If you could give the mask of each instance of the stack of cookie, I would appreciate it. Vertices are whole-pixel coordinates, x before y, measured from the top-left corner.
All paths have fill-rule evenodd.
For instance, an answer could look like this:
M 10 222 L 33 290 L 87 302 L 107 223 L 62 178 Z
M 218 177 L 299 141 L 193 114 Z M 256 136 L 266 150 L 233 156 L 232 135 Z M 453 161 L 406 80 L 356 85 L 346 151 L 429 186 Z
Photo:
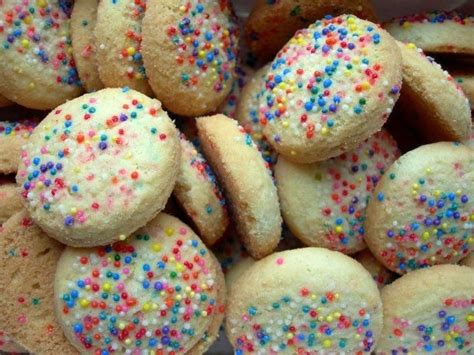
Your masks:
M 47 0 L 0 0 L 0 106 L 0 175 L 0 352 L 49 354 L 203 354 L 217 341 L 222 323 L 230 345 L 218 344 L 217 353 L 258 354 L 372 353 L 383 354 L 424 353 L 463 354 L 474 350 L 474 153 L 471 126 L 474 18 L 457 13 L 434 12 L 405 17 L 380 25 L 369 1 L 258 1 L 246 22 L 240 26 L 229 1 L 199 0 L 78 0 L 74 2 Z

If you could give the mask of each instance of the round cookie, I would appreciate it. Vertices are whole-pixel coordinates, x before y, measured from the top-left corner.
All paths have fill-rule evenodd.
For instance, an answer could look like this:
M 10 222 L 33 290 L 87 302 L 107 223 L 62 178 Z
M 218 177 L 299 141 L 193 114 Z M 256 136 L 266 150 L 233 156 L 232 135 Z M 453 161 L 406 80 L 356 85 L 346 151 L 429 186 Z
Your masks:
M 429 53 L 443 54 L 445 53 L 472 56 L 474 55 L 474 42 L 472 39 L 474 36 L 474 17 L 470 16 L 466 16 L 457 12 L 429 12 L 427 13 L 419 14 L 398 18 L 384 24 L 384 28 L 394 37 L 401 42 L 414 43 L 416 46 Z
M 464 93 L 468 99 L 470 103 L 471 110 L 474 110 L 474 68 L 468 67 L 462 69 L 458 68 L 456 69 L 448 68 L 449 72 L 453 77 Z
M 235 226 L 246 248 L 254 258 L 259 259 L 269 254 L 277 247 L 282 231 L 281 226 L 282 222 L 276 187 L 272 180 L 271 173 L 266 165 L 250 135 L 246 134 L 236 121 L 223 115 L 197 118 L 197 125 L 200 142 L 204 153 L 220 180 L 228 198 L 235 221 Z
M 353 256 L 372 276 L 373 279 L 376 283 L 378 288 L 380 289 L 389 284 L 395 279 L 395 274 L 390 271 L 383 266 L 372 254 L 368 249 L 366 249 L 358 253 Z
M 98 0 L 75 0 L 71 18 L 71 32 L 73 53 L 81 83 L 88 92 L 96 91 L 102 89 L 104 86 L 101 81 L 99 75 L 96 58 L 96 50 L 94 32 L 97 16 Z
M 431 58 L 425 56 L 422 51 L 413 44 L 405 44 L 398 42 L 403 57 L 403 86 L 398 107 L 403 114 L 404 119 L 416 128 L 419 134 L 429 142 L 442 141 L 461 141 L 467 137 L 471 128 L 471 112 L 468 100 L 453 78 L 445 71 Z
M 235 69 L 235 79 L 232 85 L 230 92 L 218 108 L 217 112 L 225 115 L 231 118 L 236 118 L 236 111 L 238 102 L 239 102 L 242 90 L 249 78 L 253 76 L 254 72 L 252 68 L 246 66 L 242 66 L 238 65 Z
M 289 160 L 302 163 L 308 163 L 325 160 L 353 149 L 380 129 L 387 119 L 398 97 L 402 78 L 402 64 L 400 52 L 391 36 L 377 25 L 360 19 L 352 15 L 345 15 L 334 18 L 327 17 L 297 32 L 293 38 L 280 50 L 267 73 L 259 102 L 259 121 L 263 128 L 263 132 L 275 149 Z
M 263 133 L 263 128 L 260 124 L 259 119 L 259 103 L 262 92 L 262 87 L 264 87 L 266 75 L 271 66 L 267 64 L 256 72 L 247 83 L 242 90 L 240 98 L 237 104 L 235 119 L 243 126 L 245 130 L 252 138 L 258 147 L 265 161 L 272 167 L 273 167 L 277 159 L 277 154 Z
M 28 141 L 37 123 L 35 120 L 21 120 L 19 121 L 0 121 L 0 173 L 5 174 L 15 173 L 16 172 L 21 159 L 21 149 Z
M 346 353 L 355 354 L 370 353 L 374 348 L 382 328 L 382 305 L 379 292 L 369 273 L 356 261 L 340 253 L 320 248 L 304 248 L 273 254 L 257 262 L 242 275 L 232 287 L 228 301 L 226 317 L 226 333 L 237 355 L 252 352 L 256 354 L 283 353 L 287 354 L 320 353 Z
M 79 95 L 82 90 L 80 86 L 74 61 L 72 57 L 69 17 L 63 2 L 58 0 L 42 1 L 27 0 L 23 1 L 11 0 L 5 0 L 0 3 L 0 13 L 2 17 L 0 24 L 0 93 L 8 99 L 28 108 L 41 109 L 51 109 Z
M 219 106 L 230 92 L 235 75 L 234 71 L 237 59 L 238 30 L 233 18 L 230 1 L 196 0 L 187 1 L 181 0 L 150 0 L 147 4 L 147 9 L 143 22 L 143 56 L 150 84 L 154 92 L 166 108 L 177 114 L 185 116 L 197 116 L 216 111 Z
M 474 348 L 473 327 L 474 323 L 474 270 L 470 268 L 456 265 L 438 265 L 426 269 L 414 271 L 405 275 L 382 289 L 382 296 L 384 319 L 383 331 L 375 351 L 377 355 L 434 353 L 437 354 L 466 354 L 471 352 Z
M 196 147 L 191 143 L 181 133 L 180 137 L 181 149 L 181 162 L 178 176 L 173 193 L 195 225 L 199 235 L 207 246 L 211 246 L 221 238 L 229 225 L 226 202 L 213 171 Z
M 97 20 L 94 33 L 95 39 L 97 65 L 100 79 L 106 87 L 127 87 L 141 92 L 151 97 L 152 92 L 148 83 L 142 56 L 142 22 L 147 5 L 145 0 L 105 0 L 99 2 L 97 13 Z
M 276 54 L 294 34 L 298 30 L 306 27 L 315 21 L 320 19 L 329 14 L 335 16 L 343 14 L 353 14 L 361 18 L 377 22 L 377 17 L 374 9 L 368 0 L 334 0 L 330 1 L 300 0 L 281 0 L 277 1 L 267 0 L 257 0 L 244 26 L 244 37 L 250 51 L 259 59 L 265 61 L 272 60 Z
M 369 201 L 366 214 L 366 233 L 365 240 L 375 257 L 390 270 L 403 274 L 412 270 L 438 264 L 456 263 L 474 249 L 474 237 L 472 227 L 474 219 L 474 186 L 472 182 L 474 178 L 474 151 L 458 143 L 441 142 L 422 146 L 405 154 L 392 165 L 380 180 Z
M 365 248 L 364 238 L 367 201 L 381 177 L 390 166 L 400 156 L 395 140 L 385 131 L 380 131 L 358 146 L 355 150 L 345 153 L 338 157 L 322 162 L 304 165 L 293 163 L 280 156 L 274 170 L 280 199 L 283 218 L 293 234 L 307 245 L 327 248 L 348 254 L 352 254 Z
M 16 184 L 12 183 L 0 183 L 0 225 L 6 221 L 12 216 L 21 210 L 22 206 L 20 194 Z
M 180 147 L 176 128 L 157 100 L 151 99 L 136 91 L 126 89 L 104 89 L 95 93 L 87 94 L 60 106 L 54 110 L 38 125 L 22 153 L 22 158 L 16 181 L 20 185 L 25 204 L 34 221 L 52 237 L 68 245 L 79 247 L 103 245 L 126 237 L 157 215 L 164 207 L 174 187 L 180 164 Z
M 222 273 L 215 259 L 192 230 L 176 218 L 162 213 L 126 241 L 94 249 L 66 249 L 59 262 L 55 280 L 56 312 L 66 336 L 81 353 L 147 353 L 152 350 L 165 353 L 203 352 L 215 337 L 223 317 L 225 298 L 225 287 Z
M 3 225 L 3 229 L 0 233 L 0 267 L 2 271 L 0 278 L 0 306 L 2 310 L 0 314 L 0 324 L 14 342 L 21 345 L 28 352 L 38 354 L 68 354 L 72 355 L 77 353 L 64 336 L 60 326 L 54 314 L 54 276 L 58 261 L 64 248 L 62 244 L 50 238 L 37 226 L 33 223 L 25 210 L 14 215 Z
M 466 266 L 468 266 L 474 268 L 474 254 L 472 251 L 468 256 L 461 260 L 460 264 Z
M 14 102 L 12 102 L 5 97 L 1 95 L 0 96 L 0 107 L 6 107 L 14 104 L 12 103 Z

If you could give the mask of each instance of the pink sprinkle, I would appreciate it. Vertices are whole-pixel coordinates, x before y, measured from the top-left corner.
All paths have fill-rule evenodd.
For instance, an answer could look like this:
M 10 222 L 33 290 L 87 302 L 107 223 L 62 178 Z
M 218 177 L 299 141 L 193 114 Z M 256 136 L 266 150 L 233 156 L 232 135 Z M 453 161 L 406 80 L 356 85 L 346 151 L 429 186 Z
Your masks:
M 187 233 L 187 229 L 185 227 L 181 227 L 179 230 L 179 233 L 182 235 L 186 235 Z
M 284 259 L 282 258 L 277 258 L 276 262 L 278 266 L 279 265 L 282 265 L 284 261 Z

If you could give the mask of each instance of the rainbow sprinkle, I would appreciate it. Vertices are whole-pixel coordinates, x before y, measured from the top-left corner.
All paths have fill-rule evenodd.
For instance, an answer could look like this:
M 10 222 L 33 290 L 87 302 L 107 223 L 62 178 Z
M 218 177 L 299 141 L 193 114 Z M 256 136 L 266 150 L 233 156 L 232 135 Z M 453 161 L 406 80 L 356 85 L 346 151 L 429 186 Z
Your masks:
M 315 353 L 319 351 L 350 352 L 356 354 L 369 353 L 373 350 L 374 344 L 371 316 L 369 311 L 363 306 L 358 307 L 354 305 L 348 308 L 344 296 L 334 292 L 327 292 L 323 294 L 317 294 L 304 287 L 299 289 L 298 296 L 283 296 L 270 302 L 264 307 L 249 305 L 246 311 L 231 329 L 236 339 L 233 345 L 237 355 L 254 352 L 258 354 L 274 354 L 282 352 L 298 354 Z M 282 265 L 285 261 L 277 259 L 276 264 Z M 263 324 L 260 319 L 267 319 Z
M 391 333 L 389 337 L 399 344 L 396 348 L 391 349 L 391 354 L 405 354 L 409 352 L 428 352 L 448 354 L 460 354 L 471 349 L 474 343 L 473 332 L 474 334 L 474 298 L 466 298 L 460 299 L 452 298 L 448 298 L 441 303 L 439 308 L 430 309 L 431 313 L 429 320 L 423 321 L 419 319 L 429 317 L 419 317 L 415 320 L 400 318 L 393 318 L 391 324 Z
M 216 298 L 217 291 L 213 272 L 207 249 L 191 230 L 182 224 L 179 228 L 163 224 L 158 226 L 158 233 L 156 237 L 150 235 L 147 228 L 131 237 L 127 241 L 91 250 L 78 251 L 68 267 L 74 278 L 63 282 L 57 294 L 61 307 L 61 317 L 69 331 L 82 344 L 83 350 L 103 355 L 114 353 L 140 354 L 147 351 L 156 351 L 155 354 L 176 354 L 188 351 L 194 340 L 205 336 L 205 325 L 209 323 L 214 315 L 225 311 Z
M 0 137 L 15 137 L 20 136 L 24 138 L 29 138 L 33 132 L 33 131 L 37 124 L 37 122 L 32 120 L 24 120 L 20 121 L 0 121 Z
M 231 15 L 231 6 L 230 1 L 193 0 L 185 2 L 179 9 L 180 21 L 175 25 L 171 25 L 166 28 L 166 33 L 170 41 L 176 48 L 175 62 L 181 73 L 181 82 L 185 87 L 193 88 L 204 85 L 211 88 L 216 92 L 220 92 L 233 83 L 233 72 L 236 65 L 237 42 L 238 30 Z
M 49 70 L 56 74 L 51 76 L 55 83 L 59 85 L 80 86 L 79 80 L 72 55 L 71 39 L 68 32 L 69 20 L 69 6 L 61 6 L 61 1 L 33 0 L 16 1 L 14 5 L 8 5 L 12 2 L 0 2 L 0 10 L 2 14 L 0 21 L 0 53 L 5 53 L 12 50 L 23 59 L 28 65 L 36 67 L 38 72 Z M 36 82 L 30 81 L 29 88 L 36 88 Z

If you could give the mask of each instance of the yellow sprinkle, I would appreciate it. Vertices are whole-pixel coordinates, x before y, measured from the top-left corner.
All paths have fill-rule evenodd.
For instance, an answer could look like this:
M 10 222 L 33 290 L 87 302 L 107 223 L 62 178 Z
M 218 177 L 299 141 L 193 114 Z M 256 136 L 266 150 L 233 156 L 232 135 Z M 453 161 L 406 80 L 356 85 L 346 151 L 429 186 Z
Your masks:
M 104 283 L 102 287 L 104 291 L 108 292 L 109 290 L 110 292 L 111 286 L 110 284 L 106 282 L 107 283 Z
M 86 299 L 81 299 L 79 302 L 80 306 L 83 308 L 87 308 L 89 305 L 89 301 Z
M 26 39 L 22 39 L 21 42 L 21 46 L 22 44 L 23 48 L 29 48 L 29 41 Z
M 327 127 L 323 127 L 321 130 L 321 134 L 325 135 L 329 132 L 328 131 Z
M 168 228 L 167 229 L 166 227 L 165 232 L 167 236 L 172 236 L 174 233 L 174 229 L 170 227 Z
M 470 322 L 474 321 L 474 314 L 469 314 L 468 316 L 467 314 L 466 321 Z
M 130 338 L 128 338 L 125 340 L 125 344 L 127 345 L 130 345 L 132 342 Z
M 45 8 L 48 4 L 46 0 L 37 0 L 37 6 L 41 8 Z
M 292 339 L 294 336 L 294 334 L 292 333 L 287 333 L 287 337 L 288 339 Z
M 157 252 L 161 251 L 161 247 L 162 248 L 160 244 L 158 243 L 154 243 L 152 247 L 153 251 Z
M 180 6 L 179 9 L 179 11 L 184 13 L 186 11 L 186 7 L 184 6 Z
M 201 314 L 203 317 L 207 317 L 208 314 L 207 311 L 202 311 Z
M 330 315 L 329 314 L 326 318 L 327 323 L 328 322 L 332 322 L 333 321 L 333 317 Z
M 177 263 L 176 266 L 176 270 L 179 272 L 181 272 L 185 269 L 183 264 L 179 263 Z
M 406 29 L 412 26 L 411 25 L 408 21 L 405 21 L 402 26 L 405 30 Z
M 145 303 L 142 308 L 142 309 L 144 312 L 148 312 L 151 308 L 151 305 L 147 303 Z
M 426 168 L 425 172 L 427 173 L 425 174 L 431 174 L 432 172 L 431 168 Z
M 282 121 L 282 125 L 284 128 L 288 128 L 289 127 L 289 123 L 286 121 Z
M 347 23 L 350 24 L 354 24 L 355 23 L 355 19 L 353 17 L 349 17 L 347 20 Z
M 126 239 L 126 235 L 122 234 L 119 236 L 119 240 L 124 241 Z
M 413 43 L 407 43 L 407 45 L 406 45 L 408 49 L 416 49 L 416 45 Z
M 325 339 L 322 344 L 324 348 L 330 348 L 332 345 L 332 341 L 329 339 Z
M 73 216 L 74 215 L 77 213 L 77 208 L 73 207 L 74 208 L 71 208 L 70 212 Z
M 311 294 L 311 299 L 314 300 L 316 299 L 316 294 Z
M 430 233 L 428 231 L 424 231 L 426 232 L 423 232 L 422 237 L 422 239 L 426 241 L 427 240 L 430 238 Z
M 439 197 L 441 193 L 439 190 L 435 190 L 434 192 L 434 196 L 437 197 Z
M 120 322 L 118 326 L 120 330 L 121 328 L 121 330 L 125 329 L 126 325 L 124 322 Z
M 457 196 L 461 195 L 462 191 L 461 193 L 461 190 L 458 189 L 456 192 L 456 195 L 459 195 Z
M 337 226 L 335 229 L 335 230 L 337 233 L 341 233 L 343 230 L 343 229 L 341 226 Z
M 128 47 L 127 49 L 127 53 L 128 55 L 132 55 L 136 53 L 136 51 L 134 47 Z
M 76 172 L 76 174 L 80 172 L 81 170 L 77 165 L 76 168 L 75 166 L 73 170 L 75 174 Z
M 182 296 L 178 294 L 177 294 L 175 298 L 177 301 L 181 301 L 182 300 Z

